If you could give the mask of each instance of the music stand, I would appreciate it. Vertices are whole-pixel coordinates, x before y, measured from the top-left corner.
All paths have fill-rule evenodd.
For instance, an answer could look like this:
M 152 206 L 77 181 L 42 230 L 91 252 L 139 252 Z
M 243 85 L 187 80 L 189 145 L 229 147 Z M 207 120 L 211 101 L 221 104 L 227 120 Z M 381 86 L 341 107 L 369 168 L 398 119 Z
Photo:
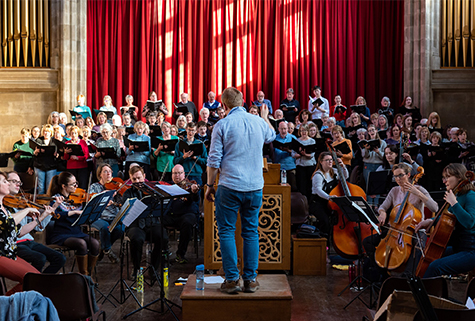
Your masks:
M 125 233 L 123 233 L 121 238 L 120 255 L 120 278 L 114 285 L 109 292 L 104 298 L 103 305 L 107 299 L 115 306 L 108 298 L 112 297 L 117 303 L 122 304 L 131 296 L 133 297 L 136 302 L 140 305 L 139 301 L 133 292 L 132 287 L 136 282 L 135 280 L 130 287 L 126 281 L 123 277 L 123 272 L 125 252 L 127 250 L 124 246 L 124 239 Z M 136 201 L 140 202 L 135 198 L 133 199 L 129 199 L 125 202 L 109 227 L 109 231 L 112 232 L 116 225 L 121 224 L 125 218 L 134 207 Z M 120 291 L 119 289 L 120 296 L 118 300 L 112 293 L 120 283 Z M 141 204 L 137 204 L 139 205 L 137 210 L 139 213 L 142 209 Z M 125 291 L 125 287 L 130 293 L 126 296 Z
M 160 293 L 158 298 L 143 306 L 139 304 L 139 308 L 129 313 L 122 318 L 124 319 L 144 309 L 155 312 L 160 312 L 150 309 L 148 307 L 157 302 L 161 302 L 161 314 L 165 313 L 165 306 L 177 321 L 180 321 L 173 311 L 171 306 L 175 306 L 181 309 L 181 307 L 165 297 L 164 284 L 163 285 L 164 275 L 164 259 L 166 254 L 163 248 L 163 237 L 166 232 L 163 224 L 164 206 L 164 201 L 180 196 L 184 196 L 190 193 L 175 185 L 171 186 L 167 186 L 155 185 L 155 189 L 146 183 L 141 183 L 139 184 L 134 184 L 135 187 L 144 193 L 150 195 L 154 202 L 149 206 L 156 205 L 148 211 L 149 216 L 153 214 L 156 209 L 160 208 L 160 226 L 162 233 L 162 239 L 160 243 L 162 254 L 159 261 L 159 268 L 161 272 L 159 278 L 153 264 L 150 265 L 160 286 Z M 152 234 L 149 240 L 153 240 Z M 152 229 L 150 229 L 150 233 L 152 233 Z
M 430 300 L 428 294 L 420 277 L 411 276 L 407 276 L 407 281 L 409 285 L 413 295 L 415 301 L 425 320 L 438 321 L 438 317 Z
M 389 185 L 390 170 L 384 170 L 382 171 L 370 172 L 368 177 L 368 181 L 366 187 L 366 194 L 369 195 L 380 195 L 387 194 L 388 189 Z
M 373 302 L 373 292 L 377 295 L 374 288 L 375 286 L 372 282 L 361 275 L 362 267 L 362 260 L 364 256 L 362 245 L 361 227 L 361 223 L 369 223 L 372 225 L 371 232 L 374 228 L 379 234 L 378 219 L 370 206 L 363 197 L 351 196 L 349 197 L 343 196 L 341 197 L 332 197 L 330 200 L 336 203 L 349 221 L 357 223 L 357 225 L 354 229 L 357 236 L 358 244 L 358 276 L 341 291 L 338 295 L 339 296 L 349 288 L 353 287 L 355 284 L 358 289 L 362 289 L 360 293 L 349 302 L 344 308 L 345 309 L 357 299 L 359 299 L 368 309 L 374 306 L 375 302 Z M 369 305 L 359 297 L 370 287 L 370 301 Z M 367 287 L 361 288 L 362 280 L 368 283 Z

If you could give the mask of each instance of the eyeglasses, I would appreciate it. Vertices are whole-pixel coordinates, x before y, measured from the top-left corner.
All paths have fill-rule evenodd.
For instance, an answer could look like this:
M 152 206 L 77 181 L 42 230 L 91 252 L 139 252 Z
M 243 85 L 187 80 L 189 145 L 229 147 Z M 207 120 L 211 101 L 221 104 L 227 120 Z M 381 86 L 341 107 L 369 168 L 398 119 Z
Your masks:
M 334 160 L 332 159 L 325 159 L 322 161 L 331 162 Z
M 13 180 L 8 180 L 8 182 L 9 182 L 16 185 L 21 186 L 24 184 L 20 181 L 12 179 Z
M 172 175 L 179 175 L 185 173 L 183 172 L 172 172 Z
M 407 175 L 405 174 L 400 174 L 398 175 L 394 175 L 394 178 L 399 179 L 400 179 L 405 176 Z
M 445 182 L 452 176 L 443 176 L 442 179 L 443 182 Z
M 73 182 L 75 183 L 68 184 L 69 186 L 78 187 L 78 182 Z

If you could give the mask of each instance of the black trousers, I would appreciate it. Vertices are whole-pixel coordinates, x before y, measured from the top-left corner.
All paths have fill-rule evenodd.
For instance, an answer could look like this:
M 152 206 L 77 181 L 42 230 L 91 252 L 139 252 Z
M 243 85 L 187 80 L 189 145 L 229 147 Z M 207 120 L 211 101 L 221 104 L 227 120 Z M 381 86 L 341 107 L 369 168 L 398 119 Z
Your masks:
M 142 251 L 143 245 L 146 240 L 154 244 L 150 263 L 155 267 L 153 268 L 158 269 L 160 260 L 161 250 L 167 248 L 168 242 L 168 236 L 165 234 L 163 238 L 163 245 L 162 242 L 162 229 L 161 224 L 157 223 L 152 225 L 141 228 L 137 226 L 133 226 L 129 227 L 126 231 L 126 235 L 130 238 L 130 253 L 132 260 L 133 265 L 135 270 L 138 270 L 140 268 L 142 257 Z
M 193 213 L 188 213 L 186 214 L 178 215 L 168 214 L 164 216 L 164 226 L 174 228 L 180 230 L 180 236 L 177 254 L 183 257 L 185 256 L 187 249 L 189 243 L 192 238 L 193 232 L 193 227 L 197 221 L 197 215 Z
M 33 266 L 39 271 L 44 273 L 50 273 L 54 274 L 58 272 L 64 265 L 66 261 L 65 256 L 61 253 L 35 241 L 25 241 L 17 244 L 17 250 L 18 256 L 28 262 Z M 49 266 L 43 271 L 43 267 L 45 266 L 46 262 L 50 262 Z

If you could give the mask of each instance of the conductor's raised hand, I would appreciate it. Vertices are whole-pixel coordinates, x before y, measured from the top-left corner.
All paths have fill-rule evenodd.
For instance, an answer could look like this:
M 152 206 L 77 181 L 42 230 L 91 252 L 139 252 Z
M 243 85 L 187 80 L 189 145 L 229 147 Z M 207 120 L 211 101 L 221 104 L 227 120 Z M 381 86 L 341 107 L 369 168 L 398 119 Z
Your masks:
M 205 194 L 205 199 L 209 201 L 210 202 L 214 202 L 215 196 L 216 190 L 215 192 L 214 186 L 207 186 Z
M 267 105 L 266 104 L 262 104 L 261 107 L 261 117 L 265 119 L 267 118 L 269 114 L 269 110 Z

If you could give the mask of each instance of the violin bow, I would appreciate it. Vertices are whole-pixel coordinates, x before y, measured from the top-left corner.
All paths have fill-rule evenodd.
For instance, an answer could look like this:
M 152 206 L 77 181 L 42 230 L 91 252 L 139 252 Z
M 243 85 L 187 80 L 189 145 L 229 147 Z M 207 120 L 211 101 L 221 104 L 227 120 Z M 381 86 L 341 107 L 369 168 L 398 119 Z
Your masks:
M 163 181 L 164 176 L 166 172 L 166 168 L 167 169 L 170 162 L 170 159 L 169 159 L 165 167 L 165 169 L 162 174 L 160 180 L 161 181 Z

